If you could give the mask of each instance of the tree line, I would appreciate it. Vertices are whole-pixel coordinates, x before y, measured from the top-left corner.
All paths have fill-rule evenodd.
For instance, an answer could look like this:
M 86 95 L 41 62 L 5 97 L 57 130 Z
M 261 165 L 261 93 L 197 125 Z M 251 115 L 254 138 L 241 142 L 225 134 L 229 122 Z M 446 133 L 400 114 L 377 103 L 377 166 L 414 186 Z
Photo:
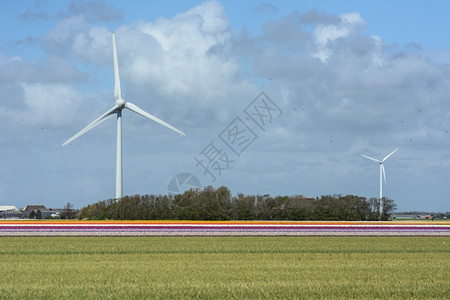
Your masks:
M 341 220 L 354 221 L 377 220 L 388 220 L 396 207 L 394 201 L 383 197 L 383 215 L 379 214 L 381 200 L 376 198 L 368 198 L 352 195 L 327 195 L 315 198 L 306 198 L 302 196 L 290 196 L 250 195 L 239 194 L 233 196 L 228 188 L 224 186 L 215 189 L 209 186 L 202 189 L 188 190 L 181 194 L 173 195 L 140 195 L 126 196 L 118 200 L 110 199 L 91 204 L 79 210 L 77 217 L 81 219 L 114 220 Z

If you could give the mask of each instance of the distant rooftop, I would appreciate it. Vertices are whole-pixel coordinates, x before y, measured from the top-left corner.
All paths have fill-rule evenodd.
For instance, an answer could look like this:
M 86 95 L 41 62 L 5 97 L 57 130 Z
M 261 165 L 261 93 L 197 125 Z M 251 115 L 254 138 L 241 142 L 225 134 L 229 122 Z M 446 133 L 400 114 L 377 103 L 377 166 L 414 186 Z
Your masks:
M 46 207 L 43 205 L 26 205 L 28 206 L 24 206 L 26 207 L 21 210 L 23 211 L 38 210 L 38 209 L 41 210 L 46 210 Z
M 0 212 L 3 211 L 12 210 L 16 210 L 18 209 L 14 206 L 8 205 L 0 205 Z

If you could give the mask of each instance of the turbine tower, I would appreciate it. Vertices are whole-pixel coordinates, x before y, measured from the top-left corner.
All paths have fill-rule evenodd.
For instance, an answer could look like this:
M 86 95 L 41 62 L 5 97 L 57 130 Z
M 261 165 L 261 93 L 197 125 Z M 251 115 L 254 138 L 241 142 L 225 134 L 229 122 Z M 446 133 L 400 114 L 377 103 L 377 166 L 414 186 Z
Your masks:
M 379 163 L 380 169 L 380 210 L 380 216 L 381 216 L 383 212 L 382 187 L 382 179 L 384 176 L 384 180 L 386 184 L 386 178 L 385 171 L 384 167 L 383 162 L 395 152 L 399 149 L 397 148 L 381 160 L 380 160 L 361 154 L 362 156 L 367 158 L 378 163 Z
M 115 105 L 72 137 L 62 144 L 64 146 L 68 144 L 112 116 L 117 114 L 117 134 L 116 167 L 116 187 L 115 196 L 117 200 L 123 197 L 123 188 L 122 165 L 122 110 L 126 108 L 149 119 L 158 123 L 178 133 L 183 137 L 185 134 L 171 125 L 148 113 L 130 102 L 125 101 L 122 96 L 116 47 L 115 35 L 112 33 L 114 68 L 114 80 L 115 78 L 114 93 Z

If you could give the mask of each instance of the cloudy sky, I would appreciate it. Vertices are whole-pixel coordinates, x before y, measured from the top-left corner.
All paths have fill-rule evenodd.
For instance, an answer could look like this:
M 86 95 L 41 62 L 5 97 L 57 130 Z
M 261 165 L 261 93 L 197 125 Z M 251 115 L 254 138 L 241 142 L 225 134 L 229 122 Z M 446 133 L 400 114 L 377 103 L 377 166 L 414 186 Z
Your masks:
M 33 1 L 21 0 L 2 4 L 0 46 L 0 154 L 2 166 L 0 176 L 0 204 L 22 207 L 28 204 L 43 204 L 49 207 L 63 207 L 68 201 L 78 208 L 97 201 L 114 198 L 116 127 L 113 117 L 63 148 L 62 143 L 113 106 L 112 31 L 116 34 L 119 64 L 124 98 L 185 132 L 184 137 L 130 111 L 123 111 L 123 150 L 124 194 L 167 194 L 172 179 L 197 178 L 201 185 L 228 186 L 232 193 L 317 196 L 331 194 L 353 194 L 370 198 L 379 196 L 379 166 L 360 154 L 381 159 L 395 149 L 400 149 L 385 161 L 387 181 L 382 194 L 395 201 L 399 210 L 449 211 L 450 187 L 450 37 L 449 2 L 442 1 L 171 1 L 157 3 L 146 1 Z

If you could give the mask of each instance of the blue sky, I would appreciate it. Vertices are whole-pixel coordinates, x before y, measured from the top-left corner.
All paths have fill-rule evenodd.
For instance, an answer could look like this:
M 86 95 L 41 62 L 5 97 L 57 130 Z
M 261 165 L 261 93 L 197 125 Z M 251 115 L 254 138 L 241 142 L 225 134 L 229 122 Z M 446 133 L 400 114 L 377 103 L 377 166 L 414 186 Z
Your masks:
M 379 197 L 379 170 L 377 165 L 359 154 L 382 158 L 393 150 L 399 148 L 385 163 L 387 182 L 383 187 L 383 195 L 394 200 L 400 210 L 449 211 L 450 137 L 450 89 L 449 80 L 450 46 L 449 1 L 166 1 L 17 1 L 4 4 L 0 16 L 3 30 L 0 40 L 1 144 L 0 204 L 22 206 L 41 203 L 49 207 L 62 207 L 69 201 L 76 207 L 114 197 L 115 163 L 115 122 L 110 119 L 63 148 L 61 144 L 113 105 L 113 85 L 111 32 L 115 31 L 124 97 L 188 134 L 184 138 L 127 110 L 123 116 L 124 194 L 166 194 L 171 178 L 181 173 L 193 174 L 203 185 L 228 186 L 233 193 L 318 196 L 328 194 L 353 194 L 368 197 Z M 267 94 L 266 103 L 275 108 L 262 126 L 251 112 L 255 104 L 261 104 L 260 92 Z M 240 137 L 238 150 L 231 145 L 230 132 L 240 126 L 247 128 L 246 135 Z M 213 153 L 218 154 L 207 170 L 197 162 Z

